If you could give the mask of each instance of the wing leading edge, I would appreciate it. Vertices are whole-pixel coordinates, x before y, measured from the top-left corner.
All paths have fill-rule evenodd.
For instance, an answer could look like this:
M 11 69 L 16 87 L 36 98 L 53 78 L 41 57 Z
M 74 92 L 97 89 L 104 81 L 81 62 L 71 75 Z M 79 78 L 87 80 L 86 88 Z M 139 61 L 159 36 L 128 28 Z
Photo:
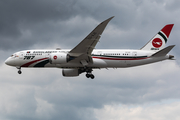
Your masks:
M 84 65 L 85 65 L 90 62 L 92 63 L 93 62 L 92 59 L 91 54 L 96 45 L 100 38 L 105 28 L 109 22 L 114 16 L 113 16 L 99 24 L 91 33 L 87 36 L 75 47 L 68 53 L 73 60 L 70 61 L 73 62 L 79 62 L 83 64 Z

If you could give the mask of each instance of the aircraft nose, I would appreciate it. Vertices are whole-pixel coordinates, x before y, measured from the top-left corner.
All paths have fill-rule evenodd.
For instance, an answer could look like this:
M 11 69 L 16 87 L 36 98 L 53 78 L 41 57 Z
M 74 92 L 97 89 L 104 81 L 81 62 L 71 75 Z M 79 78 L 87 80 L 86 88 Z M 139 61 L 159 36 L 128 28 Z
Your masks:
M 6 58 L 5 64 L 8 65 L 13 66 L 14 65 L 14 61 L 10 58 L 8 58 L 7 60 Z

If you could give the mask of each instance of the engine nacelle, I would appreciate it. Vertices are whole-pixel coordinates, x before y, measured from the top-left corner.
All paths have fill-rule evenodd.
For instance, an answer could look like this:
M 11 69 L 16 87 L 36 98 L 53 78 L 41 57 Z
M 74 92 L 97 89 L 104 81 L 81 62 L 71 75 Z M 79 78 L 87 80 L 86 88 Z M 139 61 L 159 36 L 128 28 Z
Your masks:
M 62 72 L 63 76 L 68 77 L 70 77 L 79 76 L 80 72 L 79 73 L 79 69 L 62 69 Z
M 51 53 L 50 56 L 49 60 L 51 64 L 62 64 L 67 63 L 69 58 L 67 54 L 68 53 Z

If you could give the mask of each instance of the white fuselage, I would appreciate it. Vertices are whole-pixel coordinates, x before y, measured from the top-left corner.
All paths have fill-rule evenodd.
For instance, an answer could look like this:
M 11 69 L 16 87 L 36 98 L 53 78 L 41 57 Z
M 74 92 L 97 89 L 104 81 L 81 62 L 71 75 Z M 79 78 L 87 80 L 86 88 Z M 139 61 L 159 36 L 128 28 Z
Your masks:
M 89 63 L 87 66 L 87 67 L 96 68 L 120 68 L 129 67 L 147 64 L 156 62 L 161 61 L 167 59 L 169 59 L 169 55 L 158 57 L 152 57 L 150 56 L 156 52 L 150 51 L 139 50 L 113 49 L 95 49 L 97 50 L 93 50 L 92 55 L 93 63 Z M 68 68 L 77 68 L 84 67 L 81 63 L 77 63 L 75 64 L 70 62 L 59 64 L 54 64 L 50 63 L 49 58 L 49 56 L 53 53 L 67 53 L 71 50 L 65 49 L 63 50 L 30 50 L 20 51 L 15 53 L 5 61 L 5 63 L 11 66 L 20 67 L 49 67 Z

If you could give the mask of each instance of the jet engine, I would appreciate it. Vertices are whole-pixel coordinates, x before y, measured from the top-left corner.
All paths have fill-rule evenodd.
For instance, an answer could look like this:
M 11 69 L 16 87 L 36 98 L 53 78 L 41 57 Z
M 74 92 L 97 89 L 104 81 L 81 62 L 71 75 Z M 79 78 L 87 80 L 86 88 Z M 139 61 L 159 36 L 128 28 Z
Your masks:
M 68 77 L 79 76 L 80 72 L 79 69 L 62 69 L 62 72 L 63 76 Z
M 51 53 L 49 59 L 50 63 L 53 64 L 63 64 L 68 62 L 69 60 L 69 55 L 66 53 Z

